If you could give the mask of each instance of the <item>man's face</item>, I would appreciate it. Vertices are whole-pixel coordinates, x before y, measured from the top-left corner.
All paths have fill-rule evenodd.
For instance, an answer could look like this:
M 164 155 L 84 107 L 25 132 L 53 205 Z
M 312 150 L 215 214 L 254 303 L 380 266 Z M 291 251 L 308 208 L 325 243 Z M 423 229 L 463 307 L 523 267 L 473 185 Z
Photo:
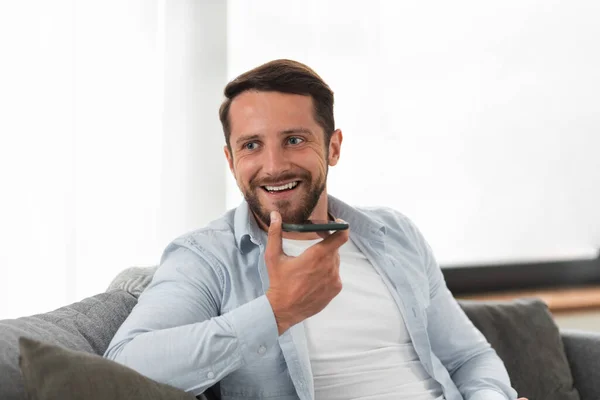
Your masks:
M 254 215 L 265 225 L 269 225 L 269 215 L 272 210 L 280 211 L 284 222 L 299 223 L 309 218 L 311 214 L 325 193 L 328 166 L 337 163 L 341 141 L 341 132 L 336 131 L 329 147 L 325 143 L 325 137 L 322 127 L 314 120 L 314 111 L 312 97 L 308 96 L 270 92 L 248 91 L 237 96 L 232 102 L 229 112 L 231 132 L 230 140 L 231 152 L 225 147 L 226 156 L 237 183 Z

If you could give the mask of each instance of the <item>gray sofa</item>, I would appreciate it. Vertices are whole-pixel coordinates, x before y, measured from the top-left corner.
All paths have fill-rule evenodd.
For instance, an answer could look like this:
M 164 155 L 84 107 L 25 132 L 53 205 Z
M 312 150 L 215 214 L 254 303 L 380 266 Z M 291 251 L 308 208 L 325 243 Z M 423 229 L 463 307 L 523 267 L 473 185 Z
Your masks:
M 562 331 L 561 336 L 569 364 L 574 380 L 574 385 L 577 389 L 582 400 L 600 399 L 600 334 L 580 331 Z
M 558 331 L 545 304 L 534 299 L 504 303 L 459 302 L 464 311 L 485 336 L 505 363 L 513 385 L 521 395 L 533 400 L 543 399 L 548 400 L 600 400 L 600 334 L 576 331 Z M 137 298 L 152 278 L 155 268 L 134 268 L 125 271 L 114 280 L 107 292 L 45 314 L 17 319 L 0 321 L 0 400 L 27 399 L 19 362 L 19 337 L 26 337 L 85 353 L 103 355 L 113 335 L 137 302 Z M 207 394 L 208 398 L 220 398 L 217 386 Z M 56 397 L 32 396 L 30 398 L 51 399 Z

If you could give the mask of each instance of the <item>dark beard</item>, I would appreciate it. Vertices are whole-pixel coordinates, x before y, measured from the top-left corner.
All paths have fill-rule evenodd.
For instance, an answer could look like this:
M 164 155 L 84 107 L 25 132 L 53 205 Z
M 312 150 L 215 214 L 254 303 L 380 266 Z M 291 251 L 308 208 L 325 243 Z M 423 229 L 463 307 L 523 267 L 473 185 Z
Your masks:
M 245 199 L 254 215 L 266 226 L 270 225 L 270 210 L 265 209 L 260 202 L 258 194 L 258 190 L 265 190 L 261 187 L 274 182 L 292 180 L 301 180 L 300 186 L 306 185 L 309 189 L 302 198 L 300 208 L 295 210 L 291 208 L 291 204 L 288 200 L 283 200 L 276 203 L 275 208 L 281 214 L 283 223 L 302 223 L 308 219 L 314 210 L 324 190 L 325 191 L 327 170 L 325 176 L 318 181 L 313 183 L 311 175 L 307 172 L 300 175 L 283 174 L 273 179 L 266 181 L 256 182 L 254 179 L 250 181 L 250 187 L 248 191 L 243 193 Z

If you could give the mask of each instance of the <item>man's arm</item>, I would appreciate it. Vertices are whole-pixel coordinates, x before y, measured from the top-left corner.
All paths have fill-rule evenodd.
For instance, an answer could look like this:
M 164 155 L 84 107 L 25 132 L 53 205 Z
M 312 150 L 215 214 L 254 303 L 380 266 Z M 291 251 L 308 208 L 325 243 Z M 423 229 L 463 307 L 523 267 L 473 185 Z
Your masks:
M 219 317 L 224 284 L 223 280 L 203 255 L 187 248 L 171 245 L 167 250 L 151 284 L 141 295 L 137 304 L 130 315 L 119 329 L 105 353 L 105 357 L 125 365 L 153 379 L 198 395 L 230 373 L 261 358 L 266 352 L 258 350 L 263 346 L 269 348 L 277 343 L 278 330 L 270 303 L 264 295 Z
M 427 310 L 428 332 L 433 352 L 445 366 L 465 400 L 511 400 L 517 398 L 517 393 L 510 385 L 510 379 L 502 361 L 491 347 L 485 338 L 475 327 L 460 307 L 447 287 L 441 270 L 437 263 L 429 246 L 415 226 L 411 224 L 414 230 L 428 276 L 430 287 L 430 304 Z

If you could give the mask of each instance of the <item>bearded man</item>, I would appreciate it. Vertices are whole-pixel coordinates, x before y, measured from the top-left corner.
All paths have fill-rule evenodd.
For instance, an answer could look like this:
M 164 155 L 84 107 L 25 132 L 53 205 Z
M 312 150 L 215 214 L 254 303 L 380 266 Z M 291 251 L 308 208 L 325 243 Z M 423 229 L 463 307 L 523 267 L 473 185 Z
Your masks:
M 128 366 L 149 377 L 199 395 L 211 388 L 214 395 L 223 399 L 384 400 L 510 400 L 517 399 L 503 363 L 480 332 L 471 323 L 448 290 L 432 252 L 413 223 L 399 212 L 386 208 L 355 208 L 327 194 L 327 171 L 340 160 L 343 135 L 333 122 L 334 94 L 327 84 L 308 66 L 289 60 L 275 60 L 242 74 L 227 85 L 220 114 L 225 140 L 224 152 L 231 171 L 246 201 L 205 227 L 179 237 L 167 247 L 152 282 L 113 339 L 105 356 Z M 314 233 L 283 232 L 282 223 L 342 219 L 351 227 L 324 237 Z

